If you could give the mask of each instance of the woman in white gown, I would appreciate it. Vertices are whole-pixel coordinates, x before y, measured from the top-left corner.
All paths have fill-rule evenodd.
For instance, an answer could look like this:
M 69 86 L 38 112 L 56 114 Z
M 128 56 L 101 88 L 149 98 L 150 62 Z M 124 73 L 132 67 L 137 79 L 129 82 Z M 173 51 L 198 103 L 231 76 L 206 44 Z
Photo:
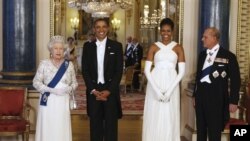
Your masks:
M 142 141 L 180 141 L 180 98 L 179 83 L 184 75 L 185 71 L 185 60 L 183 47 L 175 42 L 170 40 L 173 34 L 174 24 L 172 20 L 168 18 L 166 18 L 161 21 L 160 26 L 160 33 L 162 41 L 154 43 L 150 46 L 145 64 L 145 69 L 144 71 L 148 81 L 146 92 L 146 96 L 145 100 L 143 120 L 143 130 Z M 151 70 L 152 62 L 154 62 L 154 67 L 152 71 Z M 178 74 L 176 71 L 176 66 L 178 63 Z
M 73 64 L 69 61 L 65 61 L 64 58 L 65 44 L 63 36 L 53 36 L 50 40 L 48 44 L 48 48 L 50 52 L 52 58 L 43 60 L 40 63 L 35 76 L 33 80 L 33 85 L 40 93 L 40 102 L 39 102 L 37 119 L 36 130 L 35 141 L 72 141 L 71 122 L 69 104 L 69 96 L 76 88 L 78 84 L 77 83 Z M 59 78 L 56 83 L 54 78 Z M 54 81 L 52 85 L 50 81 Z

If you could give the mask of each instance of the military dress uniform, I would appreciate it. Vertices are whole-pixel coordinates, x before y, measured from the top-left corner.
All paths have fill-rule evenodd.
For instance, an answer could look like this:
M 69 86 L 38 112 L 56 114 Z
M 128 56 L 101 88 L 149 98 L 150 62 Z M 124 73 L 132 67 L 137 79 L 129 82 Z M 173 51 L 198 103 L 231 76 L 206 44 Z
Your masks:
M 195 99 L 195 103 L 197 126 L 197 140 L 202 141 L 207 141 L 207 132 L 209 137 L 210 141 L 220 141 L 221 137 L 221 131 L 223 131 L 225 126 L 229 119 L 229 104 L 233 104 L 237 105 L 239 99 L 240 81 L 240 77 L 239 66 L 235 55 L 229 51 L 224 49 L 217 44 L 217 50 L 214 50 L 215 54 L 210 53 L 208 49 L 200 53 L 198 62 L 196 79 L 196 83 L 193 95 Z

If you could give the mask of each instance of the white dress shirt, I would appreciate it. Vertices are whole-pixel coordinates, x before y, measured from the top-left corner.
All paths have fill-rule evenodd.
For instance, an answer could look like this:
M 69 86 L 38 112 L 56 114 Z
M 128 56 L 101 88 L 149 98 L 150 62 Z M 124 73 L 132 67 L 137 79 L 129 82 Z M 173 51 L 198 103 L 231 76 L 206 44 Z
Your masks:
M 211 49 L 207 49 L 207 54 L 202 70 L 203 70 L 208 67 L 212 65 L 213 65 L 215 59 L 219 49 L 219 44 L 217 44 Z M 211 83 L 211 81 L 209 77 L 209 75 L 207 75 L 201 79 L 200 82 L 204 82 Z
M 98 68 L 98 78 L 97 83 L 101 83 L 103 84 L 105 83 L 104 76 L 104 60 L 105 52 L 107 37 L 102 41 L 99 41 L 98 38 L 96 42 L 97 48 L 97 60 L 98 66 L 97 64 Z

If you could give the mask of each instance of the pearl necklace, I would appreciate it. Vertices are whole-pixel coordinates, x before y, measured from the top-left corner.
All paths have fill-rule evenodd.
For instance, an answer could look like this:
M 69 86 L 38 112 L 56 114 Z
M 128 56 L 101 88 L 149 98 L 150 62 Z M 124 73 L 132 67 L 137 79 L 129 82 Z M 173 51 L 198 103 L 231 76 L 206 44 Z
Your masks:
M 58 63 L 58 60 L 57 63 L 54 59 L 50 59 L 52 60 L 52 64 L 56 67 L 59 68 L 61 65 L 63 61 L 61 59 Z

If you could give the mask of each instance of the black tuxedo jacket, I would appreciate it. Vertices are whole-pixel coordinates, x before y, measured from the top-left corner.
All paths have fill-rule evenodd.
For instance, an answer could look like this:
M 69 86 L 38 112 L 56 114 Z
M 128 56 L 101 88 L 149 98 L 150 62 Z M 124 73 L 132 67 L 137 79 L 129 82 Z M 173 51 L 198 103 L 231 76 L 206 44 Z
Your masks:
M 211 85 L 205 82 L 201 83 L 200 81 L 202 72 L 203 65 L 207 55 L 206 50 L 200 53 L 198 62 L 196 78 L 196 83 L 193 95 L 195 98 L 195 100 L 201 100 L 204 95 L 209 95 L 209 97 L 205 99 L 209 100 L 208 105 L 208 107 L 215 108 L 220 108 L 223 113 L 224 111 L 223 119 L 225 124 L 228 121 L 229 117 L 229 103 L 238 105 L 239 96 L 240 84 L 240 77 L 239 66 L 235 55 L 229 51 L 224 49 L 220 47 L 213 64 L 209 74 L 209 77 L 211 81 Z
M 105 89 L 110 91 L 111 93 L 109 97 L 113 97 L 111 98 L 116 100 L 112 102 L 118 103 L 117 104 L 119 110 L 118 113 L 120 118 L 122 113 L 121 108 L 121 106 L 119 88 L 120 83 L 123 71 L 123 59 L 122 44 L 118 42 L 108 39 L 107 40 L 105 49 L 104 62 L 104 71 Z M 87 88 L 86 95 L 87 93 L 87 111 L 89 116 L 91 116 L 90 112 L 91 108 L 88 105 L 91 101 L 89 98 L 90 92 L 97 87 L 98 72 L 97 61 L 97 50 L 96 41 L 85 44 L 85 45 L 83 49 L 82 60 L 82 74 Z
M 141 45 L 139 43 L 134 50 L 133 48 L 133 51 L 130 56 L 127 56 L 127 59 L 125 61 L 125 67 L 132 66 L 136 64 L 137 62 L 138 64 L 138 65 L 136 69 L 140 69 L 141 67 L 141 61 L 143 57 L 143 49 Z M 124 55 L 125 57 L 127 53 L 128 43 L 125 48 L 125 52 Z
M 136 69 L 139 69 L 140 71 L 141 67 L 141 61 L 143 57 L 143 49 L 141 45 L 139 43 L 133 51 L 133 55 L 132 62 L 133 60 L 133 65 L 137 63 L 138 63 L 138 66 L 136 66 Z
M 126 44 L 124 54 L 125 57 L 127 53 L 128 44 Z
M 124 56 L 126 56 L 125 64 L 125 68 L 126 67 L 134 65 L 133 59 L 132 56 L 132 52 L 128 57 L 127 55 L 128 49 L 127 51 L 128 47 L 128 44 L 126 44 L 125 51 L 124 52 Z

